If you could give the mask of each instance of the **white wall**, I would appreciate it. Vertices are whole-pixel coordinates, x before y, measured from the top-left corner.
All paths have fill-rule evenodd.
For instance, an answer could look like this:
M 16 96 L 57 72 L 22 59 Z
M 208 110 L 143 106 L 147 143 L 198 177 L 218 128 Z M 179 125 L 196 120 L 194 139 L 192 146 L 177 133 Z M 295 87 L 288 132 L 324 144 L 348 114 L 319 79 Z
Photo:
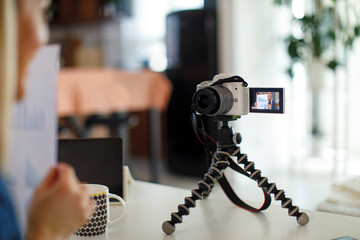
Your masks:
M 120 45 L 121 51 L 121 67 L 129 69 L 138 69 L 142 67 L 144 61 L 149 61 L 151 70 L 162 71 L 166 69 L 166 50 L 165 41 L 166 15 L 171 12 L 181 10 L 203 8 L 203 0 L 158 0 L 154 1 L 148 0 L 132 0 L 132 13 L 131 17 L 123 17 L 121 20 L 121 41 Z
M 242 151 L 248 153 L 250 159 L 255 161 L 257 167 L 265 170 L 297 169 L 305 165 L 308 170 L 320 172 L 330 171 L 335 166 L 333 162 L 334 124 L 333 114 L 334 110 L 334 82 L 332 74 L 327 74 L 327 84 L 322 93 L 322 122 L 324 129 L 324 136 L 320 144 L 321 150 L 318 156 L 313 155 L 311 146 L 314 142 L 310 135 L 311 97 L 304 69 L 300 66 L 299 73 L 294 80 L 290 80 L 284 71 L 288 63 L 288 59 L 283 39 L 290 30 L 291 13 L 287 9 L 274 6 L 272 1 L 252 0 L 220 0 L 219 4 L 220 58 L 220 71 L 234 73 L 240 75 L 249 83 L 249 87 L 270 86 L 286 87 L 286 111 L 285 115 L 259 114 L 251 113 L 236 122 L 236 129 L 240 131 L 243 137 Z M 350 93 L 346 92 L 342 86 L 339 92 L 339 112 L 338 137 L 340 150 L 346 148 L 346 138 L 349 140 L 350 151 L 349 160 L 354 164 L 348 164 L 350 171 L 358 168 L 352 167 L 360 162 L 360 143 L 359 139 L 360 133 L 360 113 L 357 101 L 358 97 L 357 92 L 360 87 L 360 51 L 359 42 L 356 47 L 356 54 L 352 54 L 350 60 Z M 346 120 L 344 109 L 347 103 L 350 110 L 349 120 Z M 343 82 L 343 69 L 339 73 L 340 81 Z M 346 125 L 350 134 L 346 137 Z
M 280 37 L 280 33 L 286 31 L 289 27 L 285 20 L 289 19 L 289 13 L 280 9 L 276 9 L 273 5 L 271 1 L 254 0 L 250 1 L 242 0 L 228 0 L 226 1 L 218 1 L 220 9 L 219 19 L 220 23 L 220 31 L 221 35 L 220 40 L 221 71 L 231 72 L 241 76 L 247 81 L 250 87 L 286 87 L 285 95 L 287 99 L 286 106 L 286 114 L 282 115 L 272 114 L 262 114 L 252 113 L 243 117 L 235 123 L 237 129 L 243 135 L 242 151 L 248 153 L 250 159 L 254 161 L 259 168 L 272 170 L 286 167 L 290 164 L 289 160 L 290 156 L 290 138 L 289 134 L 290 130 L 289 97 L 290 82 L 284 71 L 286 64 L 286 57 L 282 49 L 284 45 L 283 41 Z M 226 30 L 227 26 L 231 28 Z

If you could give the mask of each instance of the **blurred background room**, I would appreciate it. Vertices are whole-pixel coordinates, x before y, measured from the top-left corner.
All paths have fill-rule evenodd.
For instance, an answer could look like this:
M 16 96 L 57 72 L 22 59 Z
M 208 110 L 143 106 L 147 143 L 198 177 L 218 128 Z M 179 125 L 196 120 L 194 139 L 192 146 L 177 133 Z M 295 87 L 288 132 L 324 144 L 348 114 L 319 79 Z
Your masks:
M 250 87 L 285 87 L 285 114 L 250 113 L 231 124 L 242 136 L 241 149 L 264 175 L 284 189 L 297 205 L 305 209 L 331 211 L 360 216 L 360 124 L 360 112 L 357 103 L 357 91 L 360 87 L 360 2 L 356 0 L 273 0 L 269 1 L 253 0 L 81 0 L 53 0 L 49 12 L 51 35 L 51 43 L 61 44 L 61 67 L 59 77 L 58 109 L 60 138 L 121 136 L 125 141 L 125 161 L 136 179 L 192 189 L 207 170 L 207 164 L 202 146 L 193 132 L 190 119 L 190 108 L 193 94 L 201 81 L 211 80 L 216 73 L 232 73 L 243 77 Z M 261 194 L 257 192 L 256 183 L 226 170 L 232 182 L 246 199 L 257 201 Z M 216 124 L 210 120 L 206 124 L 210 134 L 216 134 Z M 113 85 L 114 78 L 120 83 Z

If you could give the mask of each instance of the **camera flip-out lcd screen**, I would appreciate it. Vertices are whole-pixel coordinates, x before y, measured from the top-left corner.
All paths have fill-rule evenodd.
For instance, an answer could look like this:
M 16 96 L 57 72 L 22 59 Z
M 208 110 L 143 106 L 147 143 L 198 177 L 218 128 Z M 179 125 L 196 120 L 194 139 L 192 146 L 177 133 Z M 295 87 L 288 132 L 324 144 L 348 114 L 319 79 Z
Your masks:
M 283 88 L 249 88 L 250 92 L 250 112 L 273 113 L 284 113 L 284 97 Z

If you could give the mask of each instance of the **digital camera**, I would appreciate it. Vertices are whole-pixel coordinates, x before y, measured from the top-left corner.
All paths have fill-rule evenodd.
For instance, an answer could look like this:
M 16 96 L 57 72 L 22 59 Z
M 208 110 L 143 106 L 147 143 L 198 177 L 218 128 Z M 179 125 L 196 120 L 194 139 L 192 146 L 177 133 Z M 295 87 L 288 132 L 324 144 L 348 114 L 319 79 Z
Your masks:
M 192 103 L 193 101 L 193 107 L 197 113 L 209 116 L 216 116 L 221 115 L 237 117 L 248 114 L 250 112 L 273 113 L 284 113 L 284 88 L 247 88 L 248 84 L 239 76 L 226 74 L 219 74 L 214 77 L 212 81 L 204 81 L 197 85 L 197 90 L 193 96 Z

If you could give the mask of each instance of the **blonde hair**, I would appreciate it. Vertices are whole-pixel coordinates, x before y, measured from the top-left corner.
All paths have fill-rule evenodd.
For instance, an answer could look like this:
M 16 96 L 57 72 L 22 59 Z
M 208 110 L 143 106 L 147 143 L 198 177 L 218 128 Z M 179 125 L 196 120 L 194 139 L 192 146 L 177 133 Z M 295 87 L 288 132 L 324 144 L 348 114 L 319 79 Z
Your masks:
M 17 81 L 17 10 L 17 0 L 0 0 L 0 165 L 4 171 L 6 168 L 6 160 L 8 156 L 9 142 L 10 144 L 9 131 L 11 127 L 11 118 L 12 114 L 11 110 L 15 97 L 15 88 Z

